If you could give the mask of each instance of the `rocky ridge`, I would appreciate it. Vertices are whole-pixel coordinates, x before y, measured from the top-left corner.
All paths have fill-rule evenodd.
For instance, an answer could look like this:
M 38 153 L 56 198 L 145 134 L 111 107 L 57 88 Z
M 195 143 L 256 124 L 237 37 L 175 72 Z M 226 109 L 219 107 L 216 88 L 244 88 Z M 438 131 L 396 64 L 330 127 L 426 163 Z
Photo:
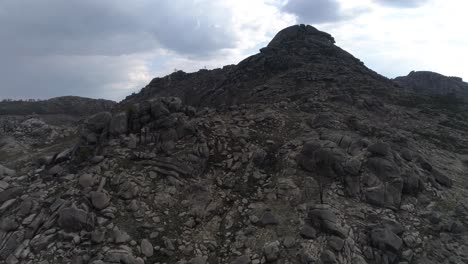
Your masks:
M 426 96 L 411 92 L 368 69 L 359 60 L 335 46 L 332 36 L 309 26 L 299 25 L 282 30 L 265 49 L 235 66 L 189 74 L 180 72 L 154 80 L 138 94 L 129 97 L 111 112 L 102 112 L 89 117 L 79 129 L 79 141 L 74 147 L 37 159 L 24 160 L 13 170 L 0 166 L 0 262 L 11 263 L 235 263 L 463 263 L 468 261 L 468 209 L 466 172 L 468 159 L 465 136 L 468 128 L 466 112 L 458 113 L 431 105 Z M 404 95 L 409 95 L 428 103 L 423 106 L 409 104 Z
M 94 99 L 75 96 L 64 96 L 48 99 L 49 100 L 29 101 L 25 101 L 5 100 L 0 102 L 0 115 L 59 115 L 57 114 L 76 116 L 86 116 L 104 111 L 108 111 L 112 109 L 117 102 L 101 99 Z
M 466 101 L 468 100 L 468 83 L 463 82 L 462 78 L 458 77 L 450 77 L 439 74 L 434 72 L 426 71 L 413 71 L 406 76 L 403 76 L 395 78 L 395 81 L 404 87 L 410 89 L 419 93 L 423 93 L 431 95 L 442 96 L 451 96 L 455 99 Z

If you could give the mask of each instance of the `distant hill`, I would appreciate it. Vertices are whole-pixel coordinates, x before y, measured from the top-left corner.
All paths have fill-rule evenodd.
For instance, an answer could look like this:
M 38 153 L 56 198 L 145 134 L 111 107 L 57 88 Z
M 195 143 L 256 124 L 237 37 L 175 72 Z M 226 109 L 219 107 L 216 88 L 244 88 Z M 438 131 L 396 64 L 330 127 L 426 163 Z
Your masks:
M 0 102 L 0 115 L 18 115 L 41 114 L 65 114 L 77 116 L 83 116 L 93 114 L 98 112 L 107 111 L 113 108 L 116 103 L 113 101 L 101 99 L 94 99 L 75 96 L 64 96 L 62 97 L 58 97 L 46 100 L 36 101 L 4 101 Z
M 468 83 L 463 82 L 462 78 L 458 77 L 453 77 L 445 76 L 441 74 L 433 72 L 427 71 L 411 71 L 407 76 L 403 76 L 395 78 L 395 81 L 402 86 L 415 92 L 430 95 L 447 96 L 451 96 L 457 98 L 462 99 L 467 102 L 468 98 Z

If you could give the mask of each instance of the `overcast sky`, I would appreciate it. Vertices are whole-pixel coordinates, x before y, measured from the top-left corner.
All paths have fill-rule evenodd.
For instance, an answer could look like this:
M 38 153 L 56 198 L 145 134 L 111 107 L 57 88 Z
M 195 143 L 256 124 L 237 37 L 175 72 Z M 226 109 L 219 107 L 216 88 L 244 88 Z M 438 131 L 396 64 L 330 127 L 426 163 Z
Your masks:
M 310 24 L 333 35 L 338 45 L 362 60 L 367 66 L 383 75 L 391 78 L 407 74 L 412 70 L 429 70 L 468 79 L 468 37 L 466 33 L 468 1 L 463 0 L 247 0 L 20 0 L 0 0 L 0 98 L 38 98 L 43 99 L 57 96 L 72 95 L 119 100 L 145 86 L 152 78 L 166 75 L 177 69 L 191 72 L 205 67 L 209 69 L 237 63 L 244 58 L 257 52 L 282 28 L 299 23 Z

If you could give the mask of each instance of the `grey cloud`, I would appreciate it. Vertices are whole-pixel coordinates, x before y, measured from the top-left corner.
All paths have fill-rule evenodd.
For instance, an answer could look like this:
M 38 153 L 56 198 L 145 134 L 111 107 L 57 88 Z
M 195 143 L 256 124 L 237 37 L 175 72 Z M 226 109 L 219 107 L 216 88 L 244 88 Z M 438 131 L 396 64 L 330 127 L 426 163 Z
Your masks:
M 126 54 L 153 49 L 158 44 L 165 48 L 195 55 L 205 55 L 223 48 L 231 47 L 232 40 L 228 25 L 216 25 L 224 20 L 217 18 L 220 13 L 217 6 L 209 1 L 173 1 L 165 0 L 161 1 L 141 0 L 137 1 L 89 0 L 72 0 L 68 1 L 58 0 L 4 0 L 0 5 L 0 24 L 0 36 L 7 42 L 0 45 L 1 50 L 7 50 L 32 55 L 55 54 L 114 55 Z
M 343 14 L 340 8 L 340 4 L 335 0 L 289 0 L 286 5 L 283 6 L 282 11 L 293 14 L 297 16 L 300 23 L 308 23 L 315 24 L 339 21 L 347 18 L 347 15 Z
M 393 7 L 402 8 L 413 8 L 421 6 L 429 2 L 431 0 L 375 0 L 373 1 L 379 4 Z
M 15 57 L 16 63 L 0 63 L 0 77 L 2 81 L 0 88 L 0 98 L 31 98 L 44 99 L 57 96 L 68 95 L 86 96 L 90 97 L 99 98 L 117 99 L 122 98 L 129 93 L 129 89 L 138 87 L 131 87 L 128 73 L 131 71 L 139 70 L 137 61 L 130 60 L 125 56 L 54 56 L 33 57 L 29 56 L 21 57 Z
M 231 12 L 215 1 L 205 0 L 190 1 L 180 0 L 98 0 L 1 0 L 0 5 L 0 66 L 0 78 L 2 82 L 0 89 L 0 98 L 16 97 L 39 98 L 66 95 L 100 96 L 118 98 L 111 93 L 110 97 L 111 86 L 119 82 L 125 84 L 128 80 L 128 73 L 136 65 L 127 62 L 139 54 L 151 53 L 160 48 L 193 57 L 206 57 L 215 56 L 221 50 L 233 47 L 236 37 L 228 19 Z M 140 66 L 148 61 L 139 60 Z
M 338 22 L 352 19 L 360 15 L 369 11 L 369 9 L 365 7 L 354 8 L 350 9 L 343 9 L 340 4 L 337 0 L 290 0 L 282 7 L 282 11 L 288 13 L 296 15 L 299 23 L 317 24 L 326 23 Z

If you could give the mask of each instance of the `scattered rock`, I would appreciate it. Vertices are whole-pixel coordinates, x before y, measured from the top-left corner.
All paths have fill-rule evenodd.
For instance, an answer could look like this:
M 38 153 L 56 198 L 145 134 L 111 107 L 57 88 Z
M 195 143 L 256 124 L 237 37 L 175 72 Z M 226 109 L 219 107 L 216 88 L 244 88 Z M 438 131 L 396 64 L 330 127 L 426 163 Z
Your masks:
M 345 229 L 339 225 L 338 220 L 335 214 L 331 209 L 329 205 L 323 204 L 317 204 L 309 208 L 308 216 L 311 221 L 312 225 L 319 227 L 323 231 L 332 234 L 336 235 L 342 238 L 347 238 L 347 233 Z
M 279 258 L 279 254 L 280 252 L 279 247 L 280 243 L 277 241 L 273 241 L 275 242 L 270 242 L 264 245 L 263 252 L 267 261 L 270 262 L 277 260 Z
M 396 234 L 389 230 L 385 228 L 374 228 L 371 232 L 371 239 L 374 246 L 382 250 L 387 250 L 393 252 L 399 252 L 402 246 L 402 240 Z
M 78 181 L 81 187 L 83 188 L 87 188 L 93 186 L 95 182 L 95 178 L 90 174 L 85 173 L 80 176 Z
M 59 211 L 59 215 L 58 222 L 59 226 L 67 230 L 78 231 L 85 230 L 92 231 L 95 225 L 95 219 L 93 214 L 77 208 L 69 207 L 70 208 L 65 208 Z
M 144 238 L 141 242 L 141 250 L 144 256 L 145 255 L 147 257 L 152 257 L 153 255 L 153 246 L 149 240 L 145 239 Z
M 301 229 L 300 231 L 300 235 L 304 238 L 309 239 L 315 239 L 316 237 L 316 230 L 312 227 L 308 225 L 304 225 Z
M 91 193 L 91 200 L 93 205 L 96 209 L 100 210 L 104 209 L 109 206 L 110 202 L 110 199 L 109 195 L 103 192 L 96 191 Z
M 261 219 L 261 224 L 265 226 L 268 225 L 277 225 L 279 224 L 279 220 L 275 217 L 271 211 L 266 211 L 263 215 Z
M 247 256 L 243 255 L 241 256 L 240 256 L 234 259 L 231 263 L 232 264 L 249 264 L 250 262 L 250 258 Z
M 370 146 L 369 145 L 368 151 L 374 155 L 381 156 L 388 156 L 390 152 L 390 146 L 387 144 L 382 142 L 378 142 L 374 144 Z
M 190 262 L 192 264 L 205 264 L 207 263 L 207 259 L 209 259 L 205 256 L 199 256 L 201 257 L 196 257 L 191 259 Z

